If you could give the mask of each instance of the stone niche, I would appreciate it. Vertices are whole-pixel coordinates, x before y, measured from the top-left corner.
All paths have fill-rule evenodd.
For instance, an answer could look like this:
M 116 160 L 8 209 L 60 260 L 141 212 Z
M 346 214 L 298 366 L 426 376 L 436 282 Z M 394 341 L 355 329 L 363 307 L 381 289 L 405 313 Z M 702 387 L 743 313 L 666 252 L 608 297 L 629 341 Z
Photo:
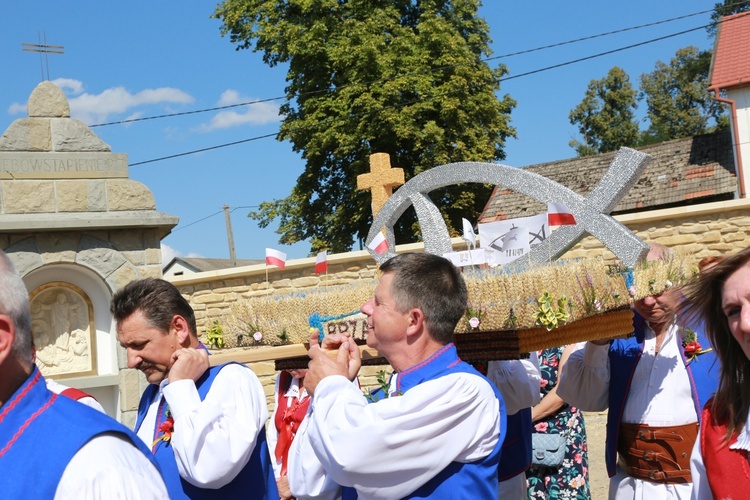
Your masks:
M 135 414 L 137 400 L 130 392 L 137 392 L 146 384 L 137 372 L 127 369 L 125 356 L 117 342 L 114 324 L 109 311 L 109 302 L 114 292 L 132 280 L 147 277 L 161 277 L 160 241 L 177 225 L 178 217 L 158 212 L 153 194 L 145 185 L 129 178 L 127 153 L 115 153 L 83 122 L 71 118 L 69 105 L 63 91 L 46 80 L 34 89 L 28 101 L 28 117 L 15 120 L 0 137 L 0 248 L 11 258 L 30 292 L 37 363 L 44 375 L 88 392 L 97 397 L 110 415 L 131 424 Z

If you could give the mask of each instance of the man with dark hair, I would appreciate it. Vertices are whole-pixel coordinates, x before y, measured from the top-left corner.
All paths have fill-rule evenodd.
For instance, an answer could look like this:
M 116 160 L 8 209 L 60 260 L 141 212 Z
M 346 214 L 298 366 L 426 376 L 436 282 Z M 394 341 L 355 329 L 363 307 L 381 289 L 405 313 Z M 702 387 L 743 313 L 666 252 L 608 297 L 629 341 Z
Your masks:
M 111 310 L 117 324 L 118 341 L 127 351 L 128 366 L 142 371 L 150 384 L 142 396 L 135 428 L 140 438 L 150 446 L 161 467 L 172 499 L 214 496 L 222 498 L 279 499 L 267 448 L 264 427 L 268 414 L 264 392 L 255 374 L 244 365 L 233 363 L 209 368 L 208 351 L 197 339 L 195 316 L 190 305 L 173 285 L 161 279 L 144 279 L 132 282 L 117 292 L 112 300 Z
M 290 452 L 289 481 L 292 493 L 298 498 L 328 498 L 338 494 L 338 485 L 353 488 L 362 499 L 430 498 L 495 498 L 498 492 L 498 466 L 505 429 L 505 407 L 499 392 L 486 378 L 460 359 L 451 340 L 456 325 L 467 307 L 467 289 L 459 271 L 447 260 L 434 254 L 400 254 L 381 265 L 382 274 L 373 297 L 360 308 L 367 317 L 367 346 L 378 349 L 395 371 L 386 387 L 374 390 L 367 399 L 351 382 L 361 366 L 360 352 L 353 341 L 345 336 L 325 339 L 322 349 L 315 334 L 311 335 L 310 362 L 304 385 L 312 397 L 311 410 L 295 438 Z M 334 361 L 322 350 L 338 344 L 338 357 Z
M 167 491 L 154 459 L 137 436 L 113 419 L 69 398 L 61 397 L 47 389 L 44 378 L 33 363 L 28 292 L 7 255 L 0 250 L 0 469 L 0 490 L 5 498 L 111 498 L 116 494 L 126 498 L 167 498 Z

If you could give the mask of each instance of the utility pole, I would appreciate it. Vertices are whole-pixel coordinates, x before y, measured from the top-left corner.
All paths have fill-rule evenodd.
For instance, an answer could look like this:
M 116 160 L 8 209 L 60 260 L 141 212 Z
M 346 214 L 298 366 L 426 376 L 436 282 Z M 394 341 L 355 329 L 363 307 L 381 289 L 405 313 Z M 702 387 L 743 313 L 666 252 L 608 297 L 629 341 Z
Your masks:
M 39 44 L 34 44 L 22 43 L 22 50 L 29 52 L 36 52 L 40 54 L 40 60 L 42 76 L 42 80 L 50 80 L 49 63 L 48 54 L 64 54 L 64 47 L 62 46 L 48 45 L 46 41 L 46 32 L 45 30 L 43 42 L 42 44 L 42 35 L 38 33 L 39 40 Z M 45 61 L 46 63 L 46 79 L 45 76 Z M 42 61 L 42 54 L 44 54 L 44 58 Z
M 237 263 L 236 259 L 235 248 L 232 229 L 230 213 L 228 205 L 224 205 L 223 208 L 225 215 L 226 224 L 228 240 L 230 257 L 231 262 L 233 267 L 236 267 Z

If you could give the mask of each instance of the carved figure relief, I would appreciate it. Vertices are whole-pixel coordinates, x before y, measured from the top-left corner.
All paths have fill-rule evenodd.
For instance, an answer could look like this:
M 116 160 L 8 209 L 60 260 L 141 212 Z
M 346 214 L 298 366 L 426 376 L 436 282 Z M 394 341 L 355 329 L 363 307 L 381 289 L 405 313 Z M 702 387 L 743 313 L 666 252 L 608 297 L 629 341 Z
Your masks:
M 32 321 L 32 335 L 36 351 L 36 363 L 43 375 L 58 378 L 95 374 L 96 370 L 95 353 L 95 331 L 92 304 L 85 292 L 71 284 L 59 282 L 45 284 L 33 291 L 30 296 L 30 305 Z

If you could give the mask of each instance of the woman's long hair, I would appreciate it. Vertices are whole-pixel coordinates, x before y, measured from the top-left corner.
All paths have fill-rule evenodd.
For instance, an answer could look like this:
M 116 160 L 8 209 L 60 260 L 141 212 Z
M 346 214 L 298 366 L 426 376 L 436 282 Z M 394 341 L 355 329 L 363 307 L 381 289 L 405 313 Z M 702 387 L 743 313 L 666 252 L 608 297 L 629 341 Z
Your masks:
M 681 312 L 691 319 L 702 321 L 705 326 L 705 332 L 720 362 L 720 378 L 717 391 L 713 400 L 711 410 L 715 423 L 727 424 L 727 441 L 742 429 L 747 419 L 750 406 L 750 361 L 730 331 L 727 318 L 722 308 L 722 295 L 724 284 L 733 273 L 745 266 L 750 266 L 750 247 L 723 260 L 711 268 L 701 273 L 697 278 L 682 289 L 687 300 L 681 305 Z

